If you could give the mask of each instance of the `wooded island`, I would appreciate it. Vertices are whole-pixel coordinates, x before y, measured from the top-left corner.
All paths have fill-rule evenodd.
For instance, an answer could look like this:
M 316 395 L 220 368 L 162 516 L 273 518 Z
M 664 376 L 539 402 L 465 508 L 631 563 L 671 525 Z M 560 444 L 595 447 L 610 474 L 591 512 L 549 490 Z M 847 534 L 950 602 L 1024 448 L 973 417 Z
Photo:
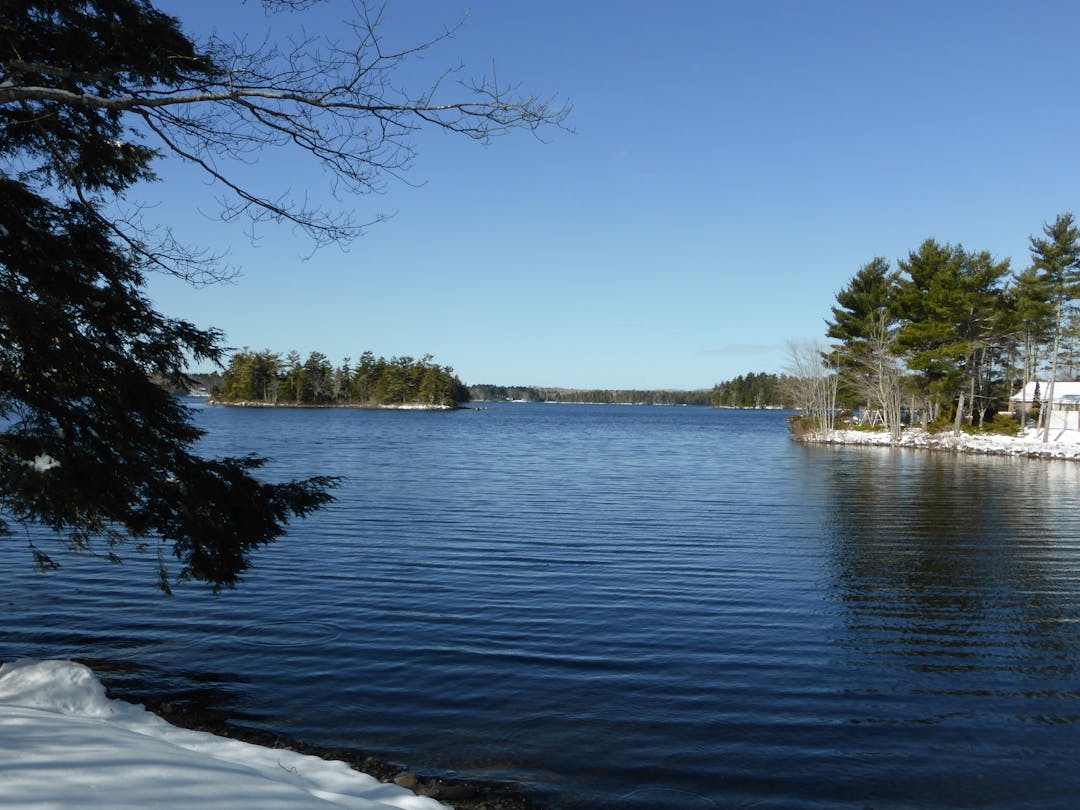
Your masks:
M 469 393 L 451 367 L 435 364 L 430 354 L 417 360 L 411 357 L 378 357 L 366 350 L 354 365 L 348 357 L 336 368 L 323 353 L 314 351 L 303 362 L 299 353 L 291 351 L 284 356 L 270 350 L 255 352 L 245 349 L 234 354 L 222 375 L 221 384 L 210 392 L 212 403 L 231 404 L 295 406 L 394 407 L 417 405 L 435 408 L 452 408 L 469 400 Z

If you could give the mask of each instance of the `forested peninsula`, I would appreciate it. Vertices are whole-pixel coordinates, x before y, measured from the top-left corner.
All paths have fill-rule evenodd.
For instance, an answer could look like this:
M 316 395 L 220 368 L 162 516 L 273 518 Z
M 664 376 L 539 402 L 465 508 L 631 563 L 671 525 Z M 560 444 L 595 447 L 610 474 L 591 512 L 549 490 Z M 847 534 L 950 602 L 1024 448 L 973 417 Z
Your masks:
M 1076 403 L 1064 391 L 1077 377 L 1080 329 L 1074 305 L 1080 297 L 1080 227 L 1068 212 L 1045 224 L 1042 235 L 1030 237 L 1030 264 L 1018 272 L 989 253 L 928 239 L 893 266 L 880 256 L 864 265 L 836 296 L 826 335 L 835 342 L 827 347 L 814 342 L 792 345 L 786 376 L 801 415 L 795 435 L 832 440 L 838 427 L 879 428 L 899 444 L 902 435 L 917 428 L 922 434 L 1002 433 L 1014 435 L 1037 428 L 1042 442 L 1047 442 L 1050 434 L 1076 429 Z
M 784 375 L 762 372 L 751 372 L 715 385 L 709 396 L 710 403 L 713 407 L 747 409 L 776 408 L 790 408 L 793 400 L 788 382 Z
M 304 361 L 299 353 L 291 351 L 285 355 L 269 350 L 257 352 L 245 349 L 232 355 L 217 387 L 210 391 L 210 402 L 214 404 L 255 406 L 405 408 L 410 407 L 437 409 L 453 408 L 469 400 L 469 392 L 451 368 L 434 363 L 431 354 L 417 359 L 410 357 L 378 357 L 366 350 L 355 364 L 349 357 L 335 367 L 323 353 L 314 350 Z

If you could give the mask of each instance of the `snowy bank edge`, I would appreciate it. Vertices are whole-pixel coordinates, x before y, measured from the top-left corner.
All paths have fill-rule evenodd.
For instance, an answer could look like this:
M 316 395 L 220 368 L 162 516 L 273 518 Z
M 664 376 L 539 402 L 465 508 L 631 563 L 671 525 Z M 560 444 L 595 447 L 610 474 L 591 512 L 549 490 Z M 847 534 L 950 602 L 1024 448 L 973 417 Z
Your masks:
M 1040 430 L 1029 429 L 1022 435 L 1014 437 L 990 434 L 981 435 L 961 434 L 955 437 L 950 433 L 931 434 L 915 427 L 902 432 L 895 442 L 887 431 L 837 430 L 808 433 L 794 440 L 806 443 L 819 444 L 876 446 L 940 450 L 957 453 L 1075 461 L 1080 459 L 1080 431 L 1070 430 L 1052 431 L 1050 442 L 1042 443 Z
M 451 802 L 460 810 L 484 806 L 496 810 L 536 810 L 542 806 L 520 784 L 409 776 L 408 789 L 402 786 L 402 771 L 351 749 L 331 749 L 303 744 L 268 732 L 247 733 L 234 727 L 219 735 L 197 723 L 189 712 L 177 723 L 139 705 L 108 698 L 103 684 L 89 668 L 77 662 L 24 659 L 0 665 L 0 768 L 6 775 L 0 788 L 0 804 L 77 807 L 141 808 L 147 800 L 162 808 L 187 808 L 197 804 L 204 810 L 217 810 L 221 796 L 232 794 L 223 807 L 260 806 L 289 810 L 346 807 L 356 810 L 446 810 L 437 799 Z M 205 785 L 223 770 L 258 779 L 251 800 L 238 805 L 235 784 L 206 796 Z M 172 774 L 172 794 L 162 795 L 160 778 L 138 781 L 149 765 Z M 134 769 L 121 767 L 116 750 L 141 754 L 147 760 Z M 113 757 L 86 761 L 84 750 L 113 751 Z M 200 749 L 233 753 L 218 758 L 204 757 Z M 211 722 L 215 730 L 226 727 L 224 722 Z M 110 789 L 124 791 L 124 797 L 109 794 Z M 367 764 L 374 764 L 376 776 L 367 772 Z M 72 769 L 82 758 L 84 767 Z
M 1 791 L 3 802 L 15 806 L 81 806 L 122 808 L 146 806 L 173 808 L 197 806 L 209 810 L 246 805 L 295 810 L 314 808 L 350 808 L 354 810 L 447 810 L 445 805 L 351 768 L 346 762 L 325 760 L 283 749 L 270 749 L 206 732 L 177 728 L 138 705 L 108 698 L 102 683 L 88 667 L 71 661 L 23 659 L 0 665 L 0 768 L 5 774 Z
M 417 403 L 381 404 L 364 403 L 360 404 L 338 403 L 329 404 L 309 403 L 277 403 L 261 401 L 226 401 L 209 398 L 204 401 L 207 406 L 234 408 L 313 410 L 385 410 L 408 411 L 447 411 L 468 409 L 463 405 L 444 405 Z

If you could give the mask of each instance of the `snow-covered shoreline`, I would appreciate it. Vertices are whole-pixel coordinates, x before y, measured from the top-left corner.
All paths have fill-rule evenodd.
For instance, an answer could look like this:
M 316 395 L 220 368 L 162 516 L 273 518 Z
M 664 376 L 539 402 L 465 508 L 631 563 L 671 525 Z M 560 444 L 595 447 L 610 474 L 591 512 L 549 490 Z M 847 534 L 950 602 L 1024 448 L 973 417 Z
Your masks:
M 224 401 L 207 398 L 205 405 L 235 408 L 251 408 L 311 410 L 351 409 L 356 410 L 374 410 L 441 411 L 463 409 L 463 406 L 457 406 L 419 403 L 381 404 L 365 403 L 360 404 L 340 403 L 305 403 L 254 401 Z
M 394 784 L 384 783 L 343 763 L 278 748 L 267 748 L 203 732 L 179 728 L 135 704 L 109 699 L 101 682 L 88 667 L 68 661 L 21 660 L 0 665 L 0 807 L 68 808 L 83 807 L 140 810 L 147 807 L 172 809 L 229 810 L 246 807 L 273 810 L 307 810 L 339 808 L 354 810 L 447 810 L 447 806 Z
M 1029 429 L 1017 437 L 991 434 L 974 435 L 962 433 L 956 437 L 950 432 L 931 434 L 917 428 L 905 429 L 895 443 L 887 431 L 837 430 L 807 434 L 797 440 L 809 443 L 852 445 L 867 445 L 940 450 L 958 453 L 1069 460 L 1080 460 L 1080 430 L 1051 430 L 1048 442 L 1043 443 L 1041 430 Z

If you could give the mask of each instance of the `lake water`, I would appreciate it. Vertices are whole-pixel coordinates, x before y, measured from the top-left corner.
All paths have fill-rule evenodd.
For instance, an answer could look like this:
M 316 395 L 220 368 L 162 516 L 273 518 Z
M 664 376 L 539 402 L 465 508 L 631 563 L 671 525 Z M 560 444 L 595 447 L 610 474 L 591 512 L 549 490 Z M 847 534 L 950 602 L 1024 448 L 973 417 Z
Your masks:
M 97 660 L 114 690 L 135 698 L 151 687 L 204 698 L 246 725 L 277 730 L 314 744 L 363 748 L 420 770 L 525 782 L 561 808 L 894 807 L 1068 807 L 1080 793 L 1080 464 L 866 448 L 805 447 L 788 440 L 782 413 L 680 408 L 500 404 L 449 413 L 199 408 L 207 452 L 268 454 L 271 476 L 343 475 L 338 501 L 260 555 L 242 587 L 216 597 L 190 584 L 170 599 L 157 594 L 149 567 L 64 556 L 60 572 L 37 575 L 18 536 L 0 545 L 4 616 L 0 660 L 26 656 Z

